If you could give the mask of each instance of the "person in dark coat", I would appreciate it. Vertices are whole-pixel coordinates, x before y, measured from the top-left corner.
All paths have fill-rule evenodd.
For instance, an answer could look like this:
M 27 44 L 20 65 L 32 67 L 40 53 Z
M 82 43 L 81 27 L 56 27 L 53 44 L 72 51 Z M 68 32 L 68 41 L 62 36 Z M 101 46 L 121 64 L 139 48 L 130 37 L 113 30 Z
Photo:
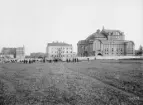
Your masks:
M 29 58 L 29 64 L 31 64 L 31 60 Z
M 76 61 L 79 62 L 78 58 L 77 57 Z

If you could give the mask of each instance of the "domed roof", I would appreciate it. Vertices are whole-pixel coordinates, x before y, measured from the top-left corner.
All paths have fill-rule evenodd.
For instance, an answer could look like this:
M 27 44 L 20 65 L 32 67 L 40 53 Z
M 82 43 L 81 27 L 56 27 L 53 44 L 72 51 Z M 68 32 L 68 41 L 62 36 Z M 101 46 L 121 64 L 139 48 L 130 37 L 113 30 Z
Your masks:
M 97 38 L 106 38 L 106 35 L 103 34 L 98 32 L 96 32 L 92 34 L 85 39 L 88 40 L 93 40 Z

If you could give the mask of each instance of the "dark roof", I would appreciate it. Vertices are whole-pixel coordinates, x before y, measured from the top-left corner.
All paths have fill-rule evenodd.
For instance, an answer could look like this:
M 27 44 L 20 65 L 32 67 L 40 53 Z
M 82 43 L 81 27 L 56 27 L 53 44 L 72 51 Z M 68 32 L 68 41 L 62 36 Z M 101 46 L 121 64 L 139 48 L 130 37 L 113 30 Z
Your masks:
M 73 46 L 70 44 L 64 43 L 54 42 L 52 43 L 48 43 L 48 46 Z
M 96 38 L 107 38 L 105 34 L 104 36 L 104 34 L 95 32 L 95 33 L 92 34 L 85 39 L 88 40 L 94 40 Z
M 85 40 L 81 40 L 76 44 L 86 44 L 90 41 Z
M 132 41 L 126 40 L 125 43 L 129 43 L 130 42 L 134 44 L 134 42 Z
M 103 34 L 109 35 L 109 33 L 112 33 L 117 32 L 121 35 L 125 34 L 119 30 L 112 30 L 108 29 L 104 29 L 100 32 Z

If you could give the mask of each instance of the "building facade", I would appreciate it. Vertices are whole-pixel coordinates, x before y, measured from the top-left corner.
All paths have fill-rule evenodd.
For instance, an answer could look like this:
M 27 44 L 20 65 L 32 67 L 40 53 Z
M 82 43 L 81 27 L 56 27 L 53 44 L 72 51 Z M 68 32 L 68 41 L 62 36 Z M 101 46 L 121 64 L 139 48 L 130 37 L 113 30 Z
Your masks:
M 46 57 L 46 54 L 41 52 L 36 52 L 38 53 L 31 53 L 30 56 L 32 58 L 42 58 Z
M 20 47 L 16 48 L 16 58 L 19 59 L 24 59 L 25 57 L 25 50 L 24 46 L 22 47 Z
M 5 48 L 2 48 L 1 54 L 4 56 L 9 56 L 13 58 L 19 58 L 17 59 L 21 58 L 24 58 L 25 56 L 25 48 L 23 47 L 13 48 L 9 48 L 3 47 Z
M 14 58 L 16 57 L 16 48 L 11 48 L 3 47 L 1 51 L 1 55 L 6 56 L 8 56 Z
M 48 59 L 52 60 L 55 59 L 59 59 L 63 60 L 70 59 L 72 60 L 75 56 L 75 53 L 73 53 L 73 48 L 71 44 L 64 43 L 58 42 L 52 42 L 54 43 L 49 43 L 47 44 L 46 53 L 48 57 Z
M 98 28 L 97 32 L 94 33 L 89 36 L 84 40 L 80 40 L 77 44 L 78 56 L 82 57 L 87 56 L 95 56 L 99 55 L 104 56 L 118 56 L 133 55 L 135 54 L 135 50 L 134 48 L 135 46 L 133 41 L 129 41 L 125 40 L 125 36 L 124 33 L 118 30 L 110 30 L 104 29 L 104 26 L 103 29 L 100 31 Z

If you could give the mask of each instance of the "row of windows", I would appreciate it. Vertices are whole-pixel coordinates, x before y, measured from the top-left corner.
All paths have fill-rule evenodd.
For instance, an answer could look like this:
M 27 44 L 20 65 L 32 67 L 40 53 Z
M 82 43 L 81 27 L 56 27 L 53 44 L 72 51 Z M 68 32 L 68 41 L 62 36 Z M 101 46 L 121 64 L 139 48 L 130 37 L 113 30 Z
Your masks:
M 112 48 L 111 50 L 114 51 L 123 51 L 123 49 L 121 48 L 115 48 L 117 49 Z M 103 50 L 107 51 L 110 49 L 107 48 Z
M 113 52 L 110 54 L 114 55 L 112 54 L 116 54 L 119 55 L 124 53 L 121 52 L 120 54 L 119 52 L 113 53 Z M 106 52 L 105 51 L 105 55 L 108 55 L 110 53 Z
M 68 50 L 72 50 L 72 48 L 66 48 L 63 47 L 59 48 L 51 48 L 54 49 L 62 49 L 65 50 L 63 49 Z
M 72 57 L 72 55 L 51 55 L 51 57 Z
M 57 51 L 53 52 L 52 50 L 52 53 L 72 53 L 72 51 L 67 51 L 65 52 L 63 51 L 59 52 Z

